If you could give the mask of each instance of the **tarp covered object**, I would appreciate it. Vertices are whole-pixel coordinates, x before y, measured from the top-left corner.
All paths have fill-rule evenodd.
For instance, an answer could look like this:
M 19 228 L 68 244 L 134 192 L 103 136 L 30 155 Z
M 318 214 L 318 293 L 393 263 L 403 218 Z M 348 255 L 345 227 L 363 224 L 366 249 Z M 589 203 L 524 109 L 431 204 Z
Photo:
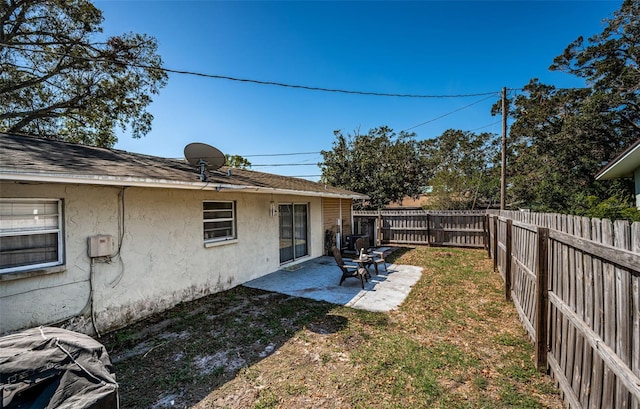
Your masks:
M 19 408 L 40 409 L 107 409 L 118 408 L 118 390 L 110 359 L 103 345 L 86 335 L 58 328 L 48 327 L 39 327 L 0 337 L 0 388 L 1 394 L 0 409 L 15 409 Z

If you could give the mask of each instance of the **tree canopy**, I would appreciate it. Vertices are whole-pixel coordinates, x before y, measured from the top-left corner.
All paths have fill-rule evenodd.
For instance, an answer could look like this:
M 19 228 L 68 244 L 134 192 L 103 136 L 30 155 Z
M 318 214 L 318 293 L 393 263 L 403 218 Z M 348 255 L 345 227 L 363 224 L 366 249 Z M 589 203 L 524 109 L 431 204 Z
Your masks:
M 589 88 L 561 89 L 532 80 L 524 88 L 524 92 L 510 102 L 510 115 L 514 120 L 509 133 L 508 201 L 514 205 L 544 211 L 565 211 L 575 213 L 583 212 L 589 198 L 629 197 L 632 190 L 631 184 L 625 180 L 596 182 L 594 177 L 604 164 L 612 159 L 640 136 L 640 3 L 626 0 L 620 9 L 608 20 L 602 33 L 591 37 L 586 41 L 581 37 L 572 42 L 560 56 L 556 57 L 550 69 L 562 71 L 585 78 Z
M 352 135 L 345 136 L 341 131 L 334 131 L 333 149 L 329 151 L 321 151 L 324 161 L 320 165 L 322 172 L 322 182 L 368 195 L 370 199 L 365 206 L 374 209 L 382 208 L 392 202 L 397 202 L 406 196 L 417 197 L 422 191 L 426 179 L 425 168 L 422 163 L 421 146 L 415 139 L 415 134 L 402 131 L 398 135 L 389 127 L 383 126 L 370 130 L 366 135 L 357 131 Z
M 423 142 L 423 164 L 428 169 L 431 176 L 427 183 L 431 190 L 430 195 L 431 199 L 427 206 L 436 209 L 474 209 L 480 207 L 490 207 L 499 202 L 500 194 L 500 154 L 499 141 L 497 135 L 489 133 L 476 134 L 472 132 L 449 129 L 437 138 L 429 139 Z
M 130 130 L 133 137 L 141 137 L 150 131 L 153 117 L 146 109 L 152 101 L 151 96 L 166 84 L 167 76 L 161 69 L 162 61 L 157 52 L 157 44 L 154 38 L 143 34 L 129 33 L 101 39 L 103 15 L 89 0 L 0 0 L 0 131 L 24 133 L 111 148 L 116 142 L 115 129 Z
M 226 165 L 232 167 L 239 169 L 250 169 L 252 165 L 250 161 L 244 157 L 240 155 L 234 154 L 235 155 L 225 154 Z
M 612 127 L 624 137 L 629 134 L 637 137 L 640 132 L 640 3 L 632 0 L 624 0 L 620 10 L 615 12 L 613 17 L 607 20 L 607 24 L 602 33 L 590 37 L 586 43 L 582 37 L 578 38 L 567 47 L 562 55 L 556 57 L 550 69 L 569 73 L 585 79 L 593 88 L 591 97 L 608 108 L 607 112 L 616 114 L 609 117 L 614 121 Z

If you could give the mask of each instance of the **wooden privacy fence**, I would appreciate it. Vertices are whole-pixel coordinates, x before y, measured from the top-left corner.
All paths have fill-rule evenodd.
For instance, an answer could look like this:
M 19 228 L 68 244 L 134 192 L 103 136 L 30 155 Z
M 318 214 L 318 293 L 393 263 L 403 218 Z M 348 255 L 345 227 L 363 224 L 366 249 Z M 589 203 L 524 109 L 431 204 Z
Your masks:
M 514 302 L 524 326 L 535 343 L 536 362 L 539 369 L 549 371 L 558 384 L 570 408 L 619 408 L 640 409 L 640 223 L 630 224 L 626 221 L 611 221 L 561 215 L 501 211 L 488 217 L 490 243 L 488 250 L 494 261 L 494 268 L 504 277 L 506 297 Z
M 488 230 L 486 213 L 482 211 L 446 211 L 438 212 L 422 210 L 385 210 L 381 211 L 353 211 L 355 234 L 368 235 L 371 243 L 382 244 L 409 244 L 466 247 L 485 248 L 487 242 Z

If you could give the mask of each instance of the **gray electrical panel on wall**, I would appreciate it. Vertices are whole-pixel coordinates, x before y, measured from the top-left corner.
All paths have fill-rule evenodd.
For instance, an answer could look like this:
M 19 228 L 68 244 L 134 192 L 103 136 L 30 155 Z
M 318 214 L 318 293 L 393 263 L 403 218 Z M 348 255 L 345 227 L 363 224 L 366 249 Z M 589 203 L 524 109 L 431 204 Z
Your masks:
M 115 253 L 115 243 L 114 239 L 112 235 L 96 235 L 88 237 L 88 254 L 90 258 L 105 257 L 109 257 Z

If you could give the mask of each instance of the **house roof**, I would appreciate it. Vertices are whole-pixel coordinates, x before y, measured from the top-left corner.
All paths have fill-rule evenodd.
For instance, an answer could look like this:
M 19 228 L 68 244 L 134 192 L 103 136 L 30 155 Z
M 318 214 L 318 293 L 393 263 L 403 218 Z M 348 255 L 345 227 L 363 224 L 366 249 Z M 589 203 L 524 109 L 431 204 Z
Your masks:
M 596 180 L 607 180 L 628 177 L 632 177 L 636 169 L 640 167 L 640 139 L 639 139 L 623 152 L 610 162 L 595 176 Z
M 367 199 L 366 195 L 302 179 L 248 170 L 237 169 L 224 166 L 216 171 L 209 171 L 205 182 L 201 181 L 197 169 L 185 160 L 165 158 L 133 153 L 120 150 L 101 148 L 29 136 L 0 133 L 0 180 L 35 181 L 43 182 L 125 186 L 133 186 L 184 189 L 293 194 L 299 195 L 359 199 Z
M 392 202 L 387 205 L 384 209 L 408 209 L 406 208 L 415 209 L 421 209 L 423 205 L 427 204 L 430 200 L 428 195 L 424 194 L 420 194 L 417 198 L 413 198 L 409 196 L 406 196 L 399 201 L 401 202 Z

